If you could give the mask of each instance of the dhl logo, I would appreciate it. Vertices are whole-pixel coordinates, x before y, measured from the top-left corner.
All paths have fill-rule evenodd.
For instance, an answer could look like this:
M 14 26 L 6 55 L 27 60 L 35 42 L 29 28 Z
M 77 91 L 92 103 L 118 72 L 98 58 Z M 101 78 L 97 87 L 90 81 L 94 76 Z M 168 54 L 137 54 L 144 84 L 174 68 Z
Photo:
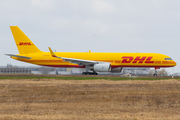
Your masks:
M 125 56 L 121 58 L 123 59 L 121 63 L 153 63 L 155 62 L 150 60 L 154 57 L 150 57 L 144 56 L 142 57 L 138 56 L 134 58 L 135 57 L 129 56 Z
M 35 45 L 30 43 L 32 42 L 19 42 L 18 46 L 19 45 L 22 46 L 25 45 L 29 45 L 27 46 L 31 45 Z

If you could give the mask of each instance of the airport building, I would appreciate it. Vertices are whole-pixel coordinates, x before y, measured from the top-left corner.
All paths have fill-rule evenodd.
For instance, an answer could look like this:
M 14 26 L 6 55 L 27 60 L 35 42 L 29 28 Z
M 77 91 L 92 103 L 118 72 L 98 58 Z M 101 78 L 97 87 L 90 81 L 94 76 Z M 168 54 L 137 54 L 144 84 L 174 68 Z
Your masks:
M 7 64 L 7 66 L 0 66 L 0 74 L 19 74 L 17 73 L 24 74 L 61 74 L 65 75 L 76 74 L 83 74 L 81 73 L 85 71 L 85 69 L 77 68 L 58 68 L 50 67 L 34 66 L 27 67 L 23 66 L 25 67 L 15 66 L 10 65 L 12 64 Z M 133 68 L 127 67 L 129 68 L 123 68 L 123 71 L 120 73 L 110 73 L 106 72 L 102 73 L 101 72 L 98 74 L 103 74 L 103 75 L 107 74 L 111 74 L 111 75 L 115 74 L 116 75 L 120 75 L 129 73 L 133 75 L 148 75 L 150 70 L 150 68 Z
M 12 66 L 11 64 L 7 64 L 7 66 L 1 66 L 0 69 L 0 74 L 19 74 L 17 73 L 24 74 L 30 74 L 31 72 L 31 71 L 25 68 L 20 68 L 16 66 Z

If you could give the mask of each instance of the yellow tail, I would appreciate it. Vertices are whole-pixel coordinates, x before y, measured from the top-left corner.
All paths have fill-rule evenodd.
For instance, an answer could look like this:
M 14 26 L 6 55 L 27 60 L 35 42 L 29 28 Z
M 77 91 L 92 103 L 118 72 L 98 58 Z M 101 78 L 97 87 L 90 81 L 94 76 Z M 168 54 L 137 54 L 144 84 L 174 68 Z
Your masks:
M 17 46 L 19 53 L 22 54 L 34 53 L 43 52 L 39 50 L 34 44 L 21 30 L 18 26 L 10 26 L 12 33 L 14 37 L 15 42 Z

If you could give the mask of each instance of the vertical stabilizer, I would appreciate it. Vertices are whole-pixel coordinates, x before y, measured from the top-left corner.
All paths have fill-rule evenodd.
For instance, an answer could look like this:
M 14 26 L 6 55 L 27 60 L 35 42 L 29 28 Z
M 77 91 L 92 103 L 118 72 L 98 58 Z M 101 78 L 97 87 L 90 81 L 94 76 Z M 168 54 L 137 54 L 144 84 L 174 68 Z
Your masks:
M 39 50 L 34 44 L 21 30 L 18 26 L 10 26 L 13 36 L 19 52 L 21 54 L 36 53 L 41 52 L 43 52 Z

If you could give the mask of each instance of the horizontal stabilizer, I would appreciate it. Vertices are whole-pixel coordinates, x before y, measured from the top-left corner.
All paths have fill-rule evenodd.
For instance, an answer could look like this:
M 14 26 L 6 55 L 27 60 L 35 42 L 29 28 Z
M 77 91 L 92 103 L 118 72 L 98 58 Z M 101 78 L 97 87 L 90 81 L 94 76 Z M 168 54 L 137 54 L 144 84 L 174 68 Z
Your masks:
M 31 59 L 32 57 L 21 56 L 17 55 L 9 54 L 4 54 L 11 57 L 15 57 L 27 59 Z

